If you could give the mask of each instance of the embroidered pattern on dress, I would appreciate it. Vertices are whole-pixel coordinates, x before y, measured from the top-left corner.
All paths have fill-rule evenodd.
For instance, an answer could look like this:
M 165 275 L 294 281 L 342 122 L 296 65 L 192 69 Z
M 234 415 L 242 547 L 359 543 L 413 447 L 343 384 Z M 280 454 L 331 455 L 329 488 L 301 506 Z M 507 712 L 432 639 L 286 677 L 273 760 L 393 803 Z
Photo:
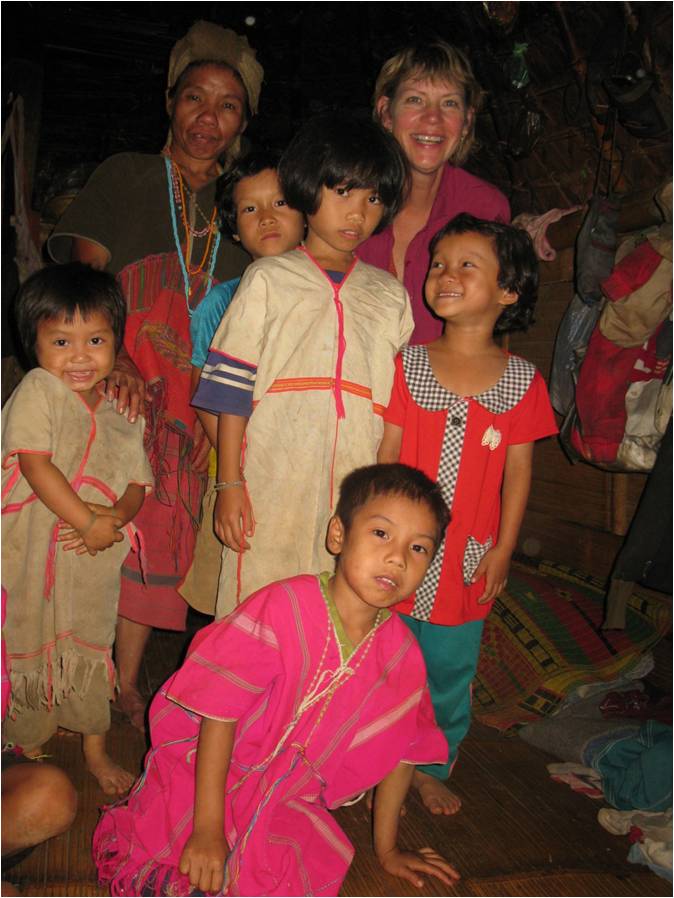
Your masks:
M 406 346 L 401 353 L 405 378 L 412 400 L 427 411 L 447 411 L 445 431 L 438 469 L 437 479 L 446 502 L 451 512 L 465 438 L 465 432 L 470 402 L 475 401 L 495 415 L 504 414 L 519 403 L 531 384 L 536 370 L 532 364 L 517 356 L 509 355 L 505 373 L 496 384 L 481 394 L 468 398 L 460 397 L 444 388 L 435 378 L 428 357 L 427 347 L 423 345 Z M 417 591 L 411 615 L 416 619 L 428 621 L 431 616 L 443 563 L 445 544 L 444 539 Z M 492 427 L 493 431 L 501 437 L 500 432 Z

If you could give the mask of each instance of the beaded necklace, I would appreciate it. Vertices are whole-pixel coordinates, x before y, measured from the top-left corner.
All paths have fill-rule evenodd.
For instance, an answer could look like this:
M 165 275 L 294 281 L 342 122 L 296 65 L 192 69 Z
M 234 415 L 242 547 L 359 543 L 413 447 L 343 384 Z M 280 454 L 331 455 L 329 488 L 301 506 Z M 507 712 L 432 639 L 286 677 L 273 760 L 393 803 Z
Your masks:
M 202 272 L 208 262 L 206 289 L 210 289 L 221 237 L 220 233 L 215 226 L 216 209 L 214 208 L 208 227 L 201 232 L 192 230 L 187 219 L 182 175 L 177 167 L 168 156 L 164 156 L 167 180 L 169 203 L 174 241 L 183 278 L 188 316 L 191 318 L 193 313 L 189 303 L 192 287 L 190 278 Z M 192 267 L 189 261 L 191 256 L 192 238 L 207 235 L 208 237 L 203 256 L 198 266 Z M 185 253 L 182 248 L 178 230 L 176 205 L 180 205 L 183 226 L 186 240 Z
M 213 230 L 216 214 L 215 208 L 209 220 L 199 205 L 195 194 L 185 184 L 178 165 L 173 165 L 171 170 L 172 190 L 175 203 L 181 211 L 181 220 L 186 231 L 194 238 L 201 238 L 206 236 Z M 192 224 L 188 222 L 186 214 L 185 191 L 192 200 L 194 208 L 205 224 L 201 230 L 197 230 Z

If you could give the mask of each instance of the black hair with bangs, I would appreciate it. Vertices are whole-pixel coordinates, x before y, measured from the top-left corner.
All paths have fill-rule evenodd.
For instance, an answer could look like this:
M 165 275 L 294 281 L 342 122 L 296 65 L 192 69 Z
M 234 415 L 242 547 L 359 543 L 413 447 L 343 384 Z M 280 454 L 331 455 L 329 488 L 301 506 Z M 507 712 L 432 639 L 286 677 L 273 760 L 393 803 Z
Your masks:
M 429 245 L 429 253 L 432 260 L 437 245 L 443 238 L 455 234 L 476 233 L 486 237 L 491 241 L 499 265 L 498 287 L 518 295 L 518 301 L 505 307 L 494 326 L 494 334 L 517 330 L 526 330 L 533 322 L 533 315 L 537 298 L 539 271 L 537 258 L 532 240 L 527 231 L 510 224 L 477 218 L 467 213 L 461 213 L 452 219 L 434 235 Z
M 18 291 L 14 305 L 14 316 L 16 327 L 26 359 L 33 366 L 38 365 L 35 350 L 38 324 L 43 321 L 63 318 L 67 324 L 71 323 L 77 313 L 85 320 L 93 313 L 99 312 L 106 316 L 115 336 L 115 348 L 118 353 L 123 342 L 127 311 L 125 299 L 115 277 L 107 272 L 97 270 L 80 262 L 49 266 L 36 272 L 27 279 Z
M 309 216 L 318 212 L 322 187 L 343 186 L 349 188 L 375 189 L 385 210 L 382 219 L 374 233 L 381 231 L 391 222 L 403 204 L 408 184 L 408 169 L 405 157 L 396 140 L 378 124 L 367 118 L 332 111 L 316 117 L 305 124 L 295 136 L 282 156 L 279 168 L 279 175 L 282 191 L 289 205 Z
M 402 463 L 370 465 L 356 469 L 346 476 L 341 484 L 339 500 L 335 512 L 347 533 L 350 529 L 355 513 L 368 502 L 380 496 L 402 496 L 412 501 L 425 503 L 435 518 L 437 526 L 435 541 L 435 551 L 439 548 L 450 520 L 450 512 L 438 484 L 426 476 L 422 471 Z

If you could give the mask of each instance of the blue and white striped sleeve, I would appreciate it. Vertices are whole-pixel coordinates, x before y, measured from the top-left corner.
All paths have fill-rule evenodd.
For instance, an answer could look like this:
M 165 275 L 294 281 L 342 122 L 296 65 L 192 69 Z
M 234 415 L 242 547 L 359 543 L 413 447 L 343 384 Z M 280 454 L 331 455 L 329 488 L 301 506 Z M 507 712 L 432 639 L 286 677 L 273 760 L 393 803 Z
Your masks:
M 192 405 L 215 414 L 222 413 L 250 417 L 253 407 L 253 398 L 256 378 L 267 322 L 267 299 L 268 279 L 253 263 L 246 272 L 236 293 L 213 338 L 197 389 L 192 400 Z
M 211 348 L 201 374 L 200 381 L 192 401 L 192 405 L 215 414 L 224 413 L 250 417 L 252 410 L 253 395 L 257 366 L 248 363 Z

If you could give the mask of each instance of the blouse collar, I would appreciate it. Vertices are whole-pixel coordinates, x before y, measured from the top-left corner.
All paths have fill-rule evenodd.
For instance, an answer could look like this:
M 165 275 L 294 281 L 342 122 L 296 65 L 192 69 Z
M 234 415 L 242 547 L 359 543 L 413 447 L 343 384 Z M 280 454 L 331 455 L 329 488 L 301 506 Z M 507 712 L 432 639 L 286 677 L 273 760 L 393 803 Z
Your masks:
M 431 368 L 426 345 L 406 346 L 403 352 L 403 366 L 406 380 L 410 393 L 417 404 L 429 411 L 445 410 L 459 403 L 471 400 L 478 403 L 493 414 L 502 414 L 514 408 L 521 400 L 531 385 L 536 369 L 532 364 L 519 356 L 509 355 L 506 369 L 497 383 L 478 395 L 467 397 L 460 396 L 444 388 L 436 379 Z

